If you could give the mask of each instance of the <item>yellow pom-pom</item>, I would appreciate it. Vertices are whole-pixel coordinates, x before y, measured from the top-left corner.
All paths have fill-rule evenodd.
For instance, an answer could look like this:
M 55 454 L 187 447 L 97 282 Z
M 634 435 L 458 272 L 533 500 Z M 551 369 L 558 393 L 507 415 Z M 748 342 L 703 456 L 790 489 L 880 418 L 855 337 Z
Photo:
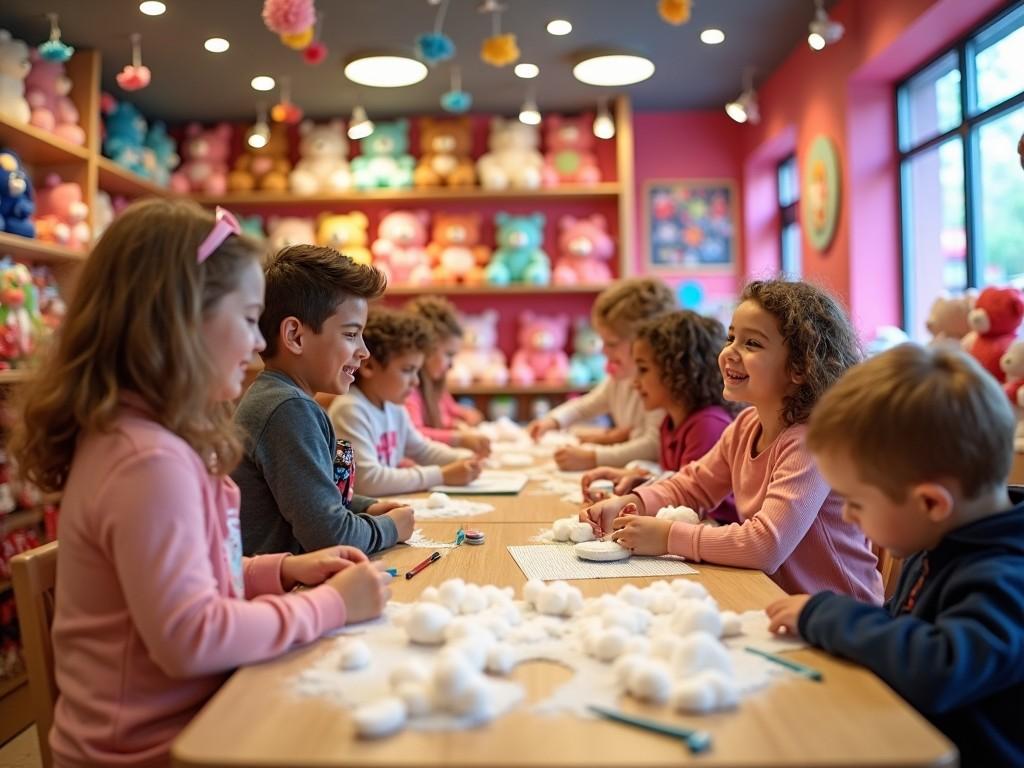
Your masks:
M 681 25 L 685 23 L 690 19 L 691 13 L 692 0 L 659 0 L 658 9 L 661 16 L 666 22 L 675 25 Z
M 521 55 L 517 45 L 516 36 L 512 34 L 503 34 L 485 38 L 481 50 L 481 58 L 484 62 L 497 67 L 503 67 L 517 61 Z
M 280 36 L 281 42 L 290 48 L 297 50 L 304 50 L 312 43 L 314 35 L 314 27 L 310 28 L 302 32 L 294 34 L 285 34 Z

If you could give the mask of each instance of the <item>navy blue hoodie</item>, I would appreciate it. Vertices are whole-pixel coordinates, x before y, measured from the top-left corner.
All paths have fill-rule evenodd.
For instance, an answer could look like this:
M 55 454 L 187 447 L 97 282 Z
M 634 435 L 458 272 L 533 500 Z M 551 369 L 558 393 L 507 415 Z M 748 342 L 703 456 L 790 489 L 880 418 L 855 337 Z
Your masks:
M 800 614 L 798 631 L 809 643 L 869 668 L 957 745 L 963 766 L 1024 766 L 1024 494 L 1011 488 L 1012 509 L 949 532 L 936 548 L 907 558 L 895 594 L 882 608 L 824 591 L 812 597 Z

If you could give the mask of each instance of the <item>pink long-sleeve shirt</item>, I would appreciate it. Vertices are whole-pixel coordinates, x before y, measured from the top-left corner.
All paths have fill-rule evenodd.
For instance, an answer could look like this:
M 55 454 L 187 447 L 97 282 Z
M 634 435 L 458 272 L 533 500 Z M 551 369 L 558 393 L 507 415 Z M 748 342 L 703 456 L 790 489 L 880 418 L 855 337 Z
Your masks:
M 238 525 L 239 493 L 231 479 L 209 475 L 201 459 L 187 443 L 146 416 L 137 399 L 128 397 L 111 431 L 81 436 L 62 500 L 53 638 L 58 697 L 50 740 L 57 766 L 166 766 L 171 742 L 237 666 L 268 659 L 345 623 L 345 603 L 333 588 L 325 585 L 299 593 L 283 594 L 280 576 L 282 554 L 243 559 Z
M 670 529 L 668 551 L 691 560 L 762 570 L 789 594 L 829 590 L 878 604 L 882 602 L 883 590 L 876 559 L 864 534 L 854 525 L 842 520 L 842 503 L 822 478 L 804 444 L 805 424 L 789 426 L 760 455 L 755 452 L 761 427 L 755 408 L 747 408 L 724 431 L 720 440 L 704 457 L 687 465 L 670 478 L 635 491 L 643 502 L 645 514 L 653 515 L 664 505 L 687 505 L 704 514 L 733 492 L 740 522 L 716 527 L 675 522 Z
M 462 417 L 462 409 L 449 391 L 443 391 L 440 396 L 439 405 L 439 413 L 442 423 L 442 427 L 430 427 L 425 424 L 426 409 L 422 394 L 419 388 L 413 388 L 404 404 L 413 425 L 419 432 L 430 439 L 450 445 L 454 445 L 454 439 L 457 431 L 456 424 Z

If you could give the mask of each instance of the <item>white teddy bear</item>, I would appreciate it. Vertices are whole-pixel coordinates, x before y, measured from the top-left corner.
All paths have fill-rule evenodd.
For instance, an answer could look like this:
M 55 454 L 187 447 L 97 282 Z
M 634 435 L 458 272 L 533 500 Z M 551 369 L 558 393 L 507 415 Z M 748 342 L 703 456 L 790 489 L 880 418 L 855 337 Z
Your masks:
M 539 136 L 536 126 L 526 125 L 517 120 L 494 118 L 491 122 L 489 141 L 490 151 L 480 158 L 477 165 L 482 188 L 498 190 L 511 188 L 524 189 L 535 189 L 540 187 L 542 178 L 543 158 L 538 150 Z
M 0 116 L 11 122 L 28 124 L 32 113 L 29 104 L 25 97 L 25 87 L 24 82 L 31 68 L 28 47 L 25 42 L 13 38 L 9 31 L 0 28 Z
M 316 126 L 310 121 L 304 121 L 300 127 L 300 154 L 301 158 L 290 175 L 289 180 L 292 191 L 299 195 L 313 195 L 318 193 L 346 191 L 352 187 L 352 178 L 347 158 L 348 144 L 343 122 L 339 120 L 333 120 L 326 125 Z

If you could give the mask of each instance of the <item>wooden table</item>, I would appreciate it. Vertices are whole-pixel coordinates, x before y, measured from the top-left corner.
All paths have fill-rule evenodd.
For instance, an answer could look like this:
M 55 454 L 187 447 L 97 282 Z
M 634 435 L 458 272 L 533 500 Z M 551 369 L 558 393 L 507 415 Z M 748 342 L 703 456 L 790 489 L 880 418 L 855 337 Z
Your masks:
M 684 762 L 710 766 L 941 766 L 957 764 L 955 748 L 877 678 L 860 668 L 811 650 L 793 652 L 793 658 L 822 670 L 826 680 L 819 684 L 796 676 L 779 679 L 767 689 L 744 699 L 737 711 L 702 717 L 683 717 L 623 697 L 621 708 L 712 731 L 715 745 L 710 753 L 692 757 L 679 742 L 610 723 L 567 716 L 540 718 L 522 706 L 485 727 L 470 731 L 420 732 L 409 729 L 392 738 L 368 742 L 357 738 L 347 712 L 318 698 L 300 698 L 287 691 L 287 681 L 327 649 L 322 642 L 267 663 L 245 668 L 236 673 L 176 740 L 172 751 L 175 766 L 242 768 L 352 766 L 391 768 L 402 766 L 478 766 L 547 768 L 609 766 L 674 766 Z M 538 522 L 501 522 L 496 511 L 489 521 L 473 524 L 487 535 L 485 545 L 445 550 L 445 557 L 410 580 L 399 578 L 393 582 L 394 600 L 412 601 L 424 587 L 458 576 L 469 581 L 519 587 L 525 579 L 504 547 L 528 542 L 538 532 Z M 762 607 L 783 593 L 763 573 L 698 564 L 698 578 L 725 608 L 739 611 Z M 538 699 L 569 678 L 567 669 L 545 661 L 522 664 L 513 675 L 526 689 L 528 702 Z M 397 547 L 381 558 L 402 572 L 429 555 L 430 549 Z M 616 590 L 627 581 L 642 583 L 653 580 L 599 579 L 574 582 L 588 597 Z M 426 537 L 449 541 L 461 521 L 448 520 L 421 524 Z M 530 496 L 519 496 L 508 506 L 533 505 Z M 560 506 L 547 519 L 566 514 Z

